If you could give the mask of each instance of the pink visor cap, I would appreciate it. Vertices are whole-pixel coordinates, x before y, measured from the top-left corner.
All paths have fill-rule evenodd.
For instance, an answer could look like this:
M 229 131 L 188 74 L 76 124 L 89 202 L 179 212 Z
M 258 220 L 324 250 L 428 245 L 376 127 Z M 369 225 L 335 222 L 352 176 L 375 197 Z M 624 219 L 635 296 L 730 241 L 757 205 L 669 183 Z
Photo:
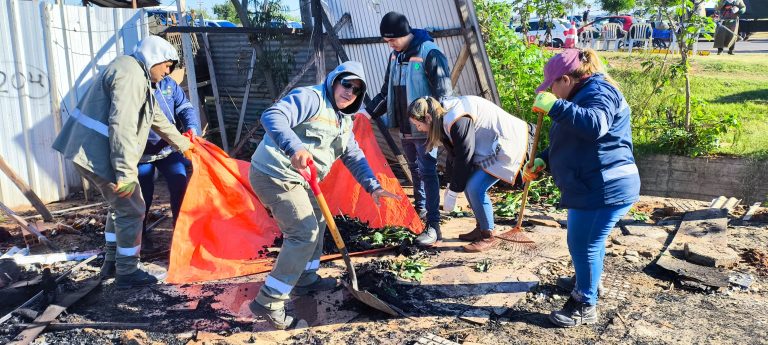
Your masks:
M 550 88 L 553 83 L 564 75 L 565 75 L 577 69 L 581 65 L 580 56 L 581 51 L 577 49 L 567 49 L 553 57 L 548 61 L 544 68 L 544 80 L 536 90 L 536 93 L 543 92 Z

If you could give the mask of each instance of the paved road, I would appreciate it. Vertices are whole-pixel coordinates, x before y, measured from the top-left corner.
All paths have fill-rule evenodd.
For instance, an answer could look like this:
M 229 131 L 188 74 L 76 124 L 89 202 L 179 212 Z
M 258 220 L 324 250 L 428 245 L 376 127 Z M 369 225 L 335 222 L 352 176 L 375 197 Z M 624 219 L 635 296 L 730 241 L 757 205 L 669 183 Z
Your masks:
M 768 53 L 768 39 L 764 38 L 759 39 L 751 39 L 747 41 L 741 41 L 737 42 L 735 48 L 734 52 L 737 54 L 742 53 L 761 53 L 765 54 Z M 698 45 L 699 50 L 708 50 L 712 52 L 712 53 L 716 53 L 717 50 L 713 48 L 713 44 L 712 40 L 707 42 L 699 42 Z

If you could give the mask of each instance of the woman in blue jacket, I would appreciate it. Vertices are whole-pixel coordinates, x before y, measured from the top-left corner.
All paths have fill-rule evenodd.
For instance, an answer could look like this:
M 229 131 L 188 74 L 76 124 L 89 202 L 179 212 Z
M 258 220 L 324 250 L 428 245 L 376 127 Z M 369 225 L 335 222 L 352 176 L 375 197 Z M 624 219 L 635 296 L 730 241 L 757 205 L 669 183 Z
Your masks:
M 146 212 L 148 212 L 153 201 L 154 185 L 154 177 L 156 168 L 166 181 L 169 192 L 170 203 L 174 224 L 177 219 L 187 184 L 187 173 L 186 169 L 191 163 L 180 153 L 175 151 L 152 130 L 148 138 L 143 154 L 138 165 L 138 177 L 142 194 L 146 203 Z M 156 84 L 154 95 L 158 104 L 170 122 L 184 132 L 191 130 L 195 136 L 201 134 L 199 117 L 197 112 L 180 87 L 170 76 L 166 77 Z M 144 228 L 144 248 L 150 250 L 154 247 L 152 242 L 146 235 L 146 222 Z
M 538 92 L 533 108 L 550 116 L 552 123 L 550 130 L 550 144 L 533 163 L 526 164 L 523 179 L 527 181 L 535 179 L 541 169 L 548 168 L 562 194 L 561 207 L 568 208 L 567 241 L 576 274 L 576 285 L 563 309 L 551 313 L 549 318 L 556 326 L 565 327 L 596 323 L 598 287 L 603 268 L 606 238 L 616 223 L 639 198 L 640 180 L 633 155 L 630 109 L 616 82 L 609 77 L 594 50 L 566 50 L 550 59 L 544 69 L 545 80 L 536 91 Z

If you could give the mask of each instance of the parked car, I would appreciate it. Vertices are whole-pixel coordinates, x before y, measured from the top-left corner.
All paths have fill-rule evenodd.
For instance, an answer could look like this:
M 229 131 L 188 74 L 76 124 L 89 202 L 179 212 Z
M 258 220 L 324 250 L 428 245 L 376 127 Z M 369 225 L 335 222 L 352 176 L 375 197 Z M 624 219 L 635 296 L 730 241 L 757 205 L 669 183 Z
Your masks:
M 634 21 L 633 17 L 625 15 L 623 16 L 608 16 L 598 17 L 593 21 L 586 24 L 578 28 L 578 32 L 579 34 L 586 29 L 592 29 L 599 33 L 602 26 L 608 23 L 616 23 L 621 25 L 623 30 L 628 32 Z
M 549 22 L 536 19 L 529 21 L 528 26 L 528 37 L 535 37 L 540 44 L 557 48 L 561 48 L 566 40 L 567 31 L 572 27 L 570 22 L 561 18 L 556 18 Z M 522 37 L 522 24 L 513 29 Z M 551 36 L 547 37 L 547 30 L 549 29 Z
M 200 26 L 213 27 L 238 27 L 237 25 L 229 21 L 225 20 L 211 20 L 205 19 L 207 20 L 203 20 L 203 25 Z

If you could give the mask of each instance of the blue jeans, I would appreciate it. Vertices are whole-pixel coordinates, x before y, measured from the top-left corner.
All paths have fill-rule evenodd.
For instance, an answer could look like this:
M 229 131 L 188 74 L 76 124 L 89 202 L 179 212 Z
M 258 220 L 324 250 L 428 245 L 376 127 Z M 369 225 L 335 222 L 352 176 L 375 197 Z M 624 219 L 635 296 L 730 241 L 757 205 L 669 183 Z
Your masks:
M 499 179 L 487 173 L 483 170 L 478 168 L 471 175 L 466 185 L 465 194 L 475 216 L 477 224 L 480 230 L 494 230 L 494 220 L 492 203 L 488 194 L 488 189 L 499 181 Z
M 427 223 L 432 224 L 439 223 L 440 219 L 439 209 L 440 199 L 440 189 L 437 171 L 437 147 L 427 153 L 426 148 L 426 139 L 401 139 L 403 149 L 413 180 L 414 187 L 415 209 L 427 209 Z
M 599 283 L 602 273 L 606 247 L 605 242 L 607 237 L 615 225 L 631 208 L 632 204 L 627 205 L 611 206 L 595 209 L 587 210 L 569 209 L 567 223 L 567 242 L 575 270 L 576 276 L 576 284 L 572 294 L 578 301 L 593 305 L 597 304 Z
M 146 212 L 148 212 L 153 201 L 155 168 L 157 168 L 166 181 L 169 190 L 171 211 L 173 215 L 174 225 L 178 217 L 180 208 L 187 185 L 187 174 L 186 167 L 192 164 L 178 152 L 174 152 L 165 158 L 156 161 L 138 164 L 138 177 L 141 189 L 146 205 Z

